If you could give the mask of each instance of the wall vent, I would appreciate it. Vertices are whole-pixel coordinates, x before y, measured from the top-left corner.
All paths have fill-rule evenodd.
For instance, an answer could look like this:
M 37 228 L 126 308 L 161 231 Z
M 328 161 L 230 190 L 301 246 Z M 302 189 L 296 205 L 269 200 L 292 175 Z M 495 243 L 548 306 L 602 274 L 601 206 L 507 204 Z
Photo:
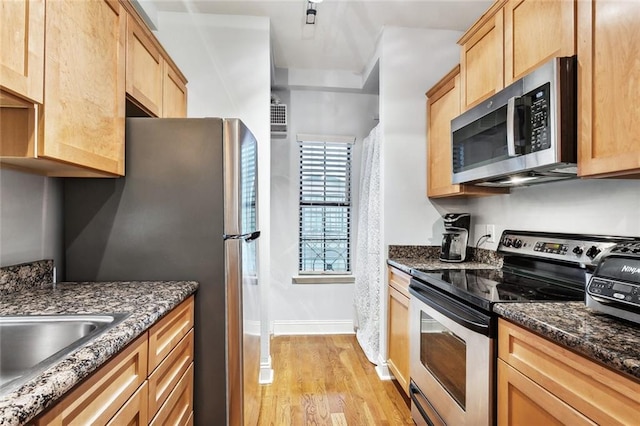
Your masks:
M 287 108 L 286 104 L 271 104 L 271 112 L 270 116 L 271 130 L 271 137 L 286 137 L 287 133 Z

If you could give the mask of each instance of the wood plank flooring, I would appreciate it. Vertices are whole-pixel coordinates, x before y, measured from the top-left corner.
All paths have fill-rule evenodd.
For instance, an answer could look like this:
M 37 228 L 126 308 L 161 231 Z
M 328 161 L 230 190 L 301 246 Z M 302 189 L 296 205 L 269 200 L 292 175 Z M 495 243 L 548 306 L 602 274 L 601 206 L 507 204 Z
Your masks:
M 379 379 L 373 365 L 368 361 L 358 344 L 354 335 L 316 335 L 310 336 L 276 336 L 271 341 L 273 366 L 275 374 L 273 384 L 261 386 L 262 398 L 258 425 L 263 426 L 324 426 L 413 425 L 410 414 L 409 401 L 394 381 L 383 381 Z

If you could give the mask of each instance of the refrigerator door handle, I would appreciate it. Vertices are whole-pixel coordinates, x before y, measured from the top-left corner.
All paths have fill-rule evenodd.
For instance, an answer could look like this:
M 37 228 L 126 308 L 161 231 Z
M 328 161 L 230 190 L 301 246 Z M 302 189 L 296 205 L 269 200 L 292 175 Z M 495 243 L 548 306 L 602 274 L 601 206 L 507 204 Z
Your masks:
M 234 235 L 224 234 L 223 237 L 224 240 L 239 239 L 241 239 L 247 242 L 250 242 L 255 240 L 260 237 L 260 231 L 254 231 L 254 232 L 243 234 L 238 235 Z

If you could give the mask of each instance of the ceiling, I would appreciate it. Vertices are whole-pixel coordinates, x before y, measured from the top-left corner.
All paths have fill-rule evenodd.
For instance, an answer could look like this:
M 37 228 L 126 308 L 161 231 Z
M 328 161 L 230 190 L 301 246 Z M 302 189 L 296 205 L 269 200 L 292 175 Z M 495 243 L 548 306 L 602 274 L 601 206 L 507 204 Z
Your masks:
M 255 0 L 251 1 L 241 0 L 218 1 L 214 0 L 138 0 L 145 10 L 152 8 L 159 12 L 170 11 L 177 12 L 263 16 L 270 17 L 272 53 L 275 67 L 290 69 L 336 70 L 361 74 L 372 59 L 378 38 L 384 26 L 457 30 L 464 31 L 489 7 L 493 0 L 326 0 L 316 5 L 316 25 L 308 25 L 304 23 L 307 6 L 306 0 Z

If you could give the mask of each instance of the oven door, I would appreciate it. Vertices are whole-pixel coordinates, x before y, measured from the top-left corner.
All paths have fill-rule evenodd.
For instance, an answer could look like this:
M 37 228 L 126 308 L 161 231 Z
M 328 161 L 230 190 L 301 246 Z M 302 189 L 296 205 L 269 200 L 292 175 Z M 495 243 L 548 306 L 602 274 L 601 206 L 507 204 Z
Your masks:
M 415 389 L 412 390 L 412 414 L 417 424 L 480 425 L 492 425 L 494 417 L 494 344 L 493 339 L 494 321 L 492 317 L 469 307 L 452 298 L 412 280 L 410 307 L 410 375 Z

